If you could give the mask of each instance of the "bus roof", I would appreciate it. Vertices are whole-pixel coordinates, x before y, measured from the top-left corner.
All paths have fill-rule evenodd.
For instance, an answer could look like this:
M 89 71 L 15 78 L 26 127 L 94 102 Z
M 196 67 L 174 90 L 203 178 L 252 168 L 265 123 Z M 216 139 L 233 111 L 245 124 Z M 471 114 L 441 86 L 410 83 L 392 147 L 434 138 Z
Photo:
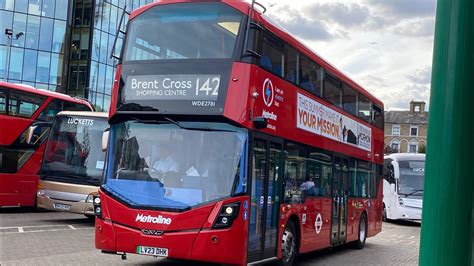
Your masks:
M 92 110 L 92 104 L 88 101 L 84 99 L 73 97 L 66 94 L 50 91 L 36 88 L 28 85 L 22 84 L 16 84 L 0 81 L 0 87 L 13 89 L 25 92 L 33 93 L 39 95 L 45 96 L 47 97 L 51 97 L 63 100 L 79 103 L 86 105 L 88 105 Z
M 105 118 L 107 119 L 109 115 L 109 113 L 105 112 L 94 112 L 76 111 L 62 111 L 58 113 L 57 116 L 63 116 L 61 115 L 68 116 L 85 116 L 90 117 Z
M 392 159 L 396 161 L 406 161 L 421 160 L 425 160 L 425 154 L 421 154 L 417 153 L 418 154 L 412 153 L 396 153 L 392 154 L 384 156 L 384 159 Z
M 368 98 L 377 105 L 383 108 L 384 106 L 383 102 L 370 93 L 357 83 L 335 67 L 321 56 L 298 40 L 289 32 L 270 20 L 269 18 L 258 11 L 258 9 L 253 9 L 257 12 L 253 12 L 253 18 L 261 22 L 269 30 L 275 34 L 280 38 L 313 60 L 331 73 L 339 78 L 354 89 Z M 190 3 L 188 2 L 196 3 L 196 1 L 188 0 L 159 0 L 132 11 L 130 16 L 130 20 L 152 7 L 159 5 L 178 3 Z M 221 2 L 233 7 L 243 13 L 248 15 L 252 4 L 244 0 L 217 0 L 213 2 Z

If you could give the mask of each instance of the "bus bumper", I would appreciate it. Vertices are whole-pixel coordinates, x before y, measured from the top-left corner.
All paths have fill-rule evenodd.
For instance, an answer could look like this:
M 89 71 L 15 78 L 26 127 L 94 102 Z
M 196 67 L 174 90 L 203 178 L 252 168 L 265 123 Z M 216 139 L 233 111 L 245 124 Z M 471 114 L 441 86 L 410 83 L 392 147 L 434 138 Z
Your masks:
M 96 248 L 101 250 L 105 253 L 120 254 L 139 254 L 139 246 L 158 248 L 167 250 L 167 255 L 162 257 L 189 260 L 236 265 L 245 265 L 247 260 L 247 249 L 248 223 L 240 216 L 229 229 L 213 229 L 204 225 L 200 228 L 194 229 L 155 232 L 155 230 L 148 230 L 117 223 L 109 219 L 106 204 L 107 199 L 102 198 L 102 208 L 104 217 L 96 218 L 95 231 L 95 240 Z M 193 217 L 193 210 L 180 214 Z M 212 211 L 207 220 L 212 222 L 214 219 Z
M 37 194 L 37 206 L 44 209 L 56 211 L 70 212 L 73 213 L 83 214 L 87 216 L 94 216 L 94 211 L 92 202 L 86 202 L 88 195 L 79 194 L 73 193 L 60 192 L 62 195 L 55 195 L 59 193 L 55 191 L 45 190 L 39 190 Z
M 418 208 L 406 207 L 399 207 L 398 212 L 396 216 L 397 219 L 406 220 L 421 220 L 422 218 L 422 209 Z

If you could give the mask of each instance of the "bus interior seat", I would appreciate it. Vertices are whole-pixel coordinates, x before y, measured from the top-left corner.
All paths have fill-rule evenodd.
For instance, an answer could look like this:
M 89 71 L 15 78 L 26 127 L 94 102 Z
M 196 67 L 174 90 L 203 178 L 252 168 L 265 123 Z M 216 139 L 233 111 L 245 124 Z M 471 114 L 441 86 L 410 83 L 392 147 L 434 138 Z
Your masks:
M 272 70 L 272 65 L 271 61 L 269 57 L 265 55 L 262 55 L 260 61 L 260 66 L 267 69 Z
M 312 92 L 315 92 L 315 89 L 308 75 L 306 75 L 302 77 L 300 82 L 300 86 Z

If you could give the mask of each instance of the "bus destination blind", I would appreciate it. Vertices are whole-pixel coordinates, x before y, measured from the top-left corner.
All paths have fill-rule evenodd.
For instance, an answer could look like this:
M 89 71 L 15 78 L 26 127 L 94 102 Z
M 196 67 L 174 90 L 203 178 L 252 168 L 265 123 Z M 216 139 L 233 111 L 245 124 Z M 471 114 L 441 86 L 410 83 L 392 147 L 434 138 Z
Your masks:
M 192 100 L 217 101 L 221 79 L 220 75 L 186 75 L 181 74 L 177 75 L 150 75 L 128 76 L 125 88 L 125 97 L 127 101 L 154 100 Z

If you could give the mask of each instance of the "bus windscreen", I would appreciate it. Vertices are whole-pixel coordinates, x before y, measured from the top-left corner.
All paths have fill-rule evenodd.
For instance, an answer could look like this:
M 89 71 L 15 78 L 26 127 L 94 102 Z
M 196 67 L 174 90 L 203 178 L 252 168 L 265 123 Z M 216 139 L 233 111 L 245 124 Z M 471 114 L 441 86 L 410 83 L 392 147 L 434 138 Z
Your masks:
M 424 177 L 425 161 L 399 161 L 400 176 L 399 187 L 399 194 L 409 196 L 423 196 L 424 181 Z
M 110 152 L 104 189 L 116 195 L 135 207 L 139 206 L 181 210 L 236 194 L 245 192 L 246 176 L 244 167 L 247 141 L 247 131 L 232 126 L 220 123 L 200 123 L 192 122 L 166 123 L 129 121 L 113 125 L 110 132 L 112 141 L 109 147 Z
M 130 21 L 128 32 L 124 61 L 164 60 L 195 59 L 231 59 L 237 42 L 237 36 L 244 16 L 236 10 L 226 5 L 219 3 L 194 3 L 192 4 L 173 4 L 154 7 Z
M 99 186 L 102 180 L 102 173 L 104 168 L 105 152 L 102 151 L 101 141 L 103 132 L 108 127 L 107 118 L 89 117 L 63 116 L 58 116 L 52 130 L 45 153 L 43 165 L 40 173 L 42 179 L 63 182 Z

